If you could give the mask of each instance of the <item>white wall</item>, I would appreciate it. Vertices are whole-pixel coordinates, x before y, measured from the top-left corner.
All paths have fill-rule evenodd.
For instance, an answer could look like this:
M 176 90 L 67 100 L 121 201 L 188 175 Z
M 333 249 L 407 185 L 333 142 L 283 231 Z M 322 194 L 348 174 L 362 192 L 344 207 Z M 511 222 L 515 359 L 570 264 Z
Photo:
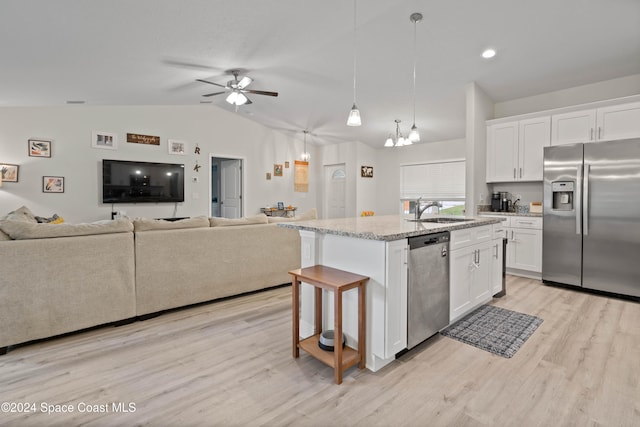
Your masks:
M 312 156 L 309 193 L 297 193 L 293 191 L 293 161 L 300 158 L 303 148 L 303 140 L 266 128 L 239 115 L 211 106 L 63 106 L 65 107 L 0 108 L 0 163 L 20 164 L 19 183 L 5 183 L 0 190 L 0 216 L 25 204 L 37 215 L 49 216 L 56 212 L 70 222 L 86 222 L 110 218 L 111 205 L 101 204 L 101 158 L 161 162 L 184 163 L 187 179 L 185 183 L 185 202 L 175 204 L 131 204 L 115 205 L 115 210 L 125 210 L 129 216 L 162 217 L 208 215 L 210 207 L 209 186 L 210 177 L 209 156 L 234 157 L 245 159 L 244 187 L 245 215 L 257 214 L 261 206 L 272 205 L 279 201 L 297 206 L 300 213 L 316 206 L 318 186 L 317 173 L 313 160 L 316 155 L 316 146 L 308 146 Z M 27 140 L 32 137 L 53 139 L 52 158 L 29 157 L 27 153 Z M 116 133 L 119 139 L 117 151 L 91 148 L 91 137 L 93 129 Z M 65 176 L 65 190 L 64 194 L 43 194 L 41 180 L 44 175 Z M 126 132 L 161 136 L 161 146 L 126 143 Z M 188 153 L 184 156 L 168 155 L 167 139 L 176 139 L 188 142 Z M 283 169 L 283 176 L 266 181 L 266 172 L 273 172 L 274 163 L 284 164 L 285 160 L 290 162 L 290 169 Z M 196 142 L 202 151 L 200 156 L 193 154 Z M 202 166 L 199 173 L 192 171 L 196 161 Z M 199 183 L 190 182 L 193 177 L 199 177 Z
M 494 105 L 490 97 L 475 83 L 469 83 L 466 88 L 466 183 L 465 187 L 466 195 L 465 203 L 467 215 L 475 215 L 481 199 L 484 201 L 488 200 L 489 189 L 486 183 L 486 120 L 492 118 Z
M 517 99 L 496 103 L 494 107 L 494 118 L 499 118 L 557 108 L 564 107 L 605 100 L 640 94 L 640 74 L 633 75 L 600 82 Z

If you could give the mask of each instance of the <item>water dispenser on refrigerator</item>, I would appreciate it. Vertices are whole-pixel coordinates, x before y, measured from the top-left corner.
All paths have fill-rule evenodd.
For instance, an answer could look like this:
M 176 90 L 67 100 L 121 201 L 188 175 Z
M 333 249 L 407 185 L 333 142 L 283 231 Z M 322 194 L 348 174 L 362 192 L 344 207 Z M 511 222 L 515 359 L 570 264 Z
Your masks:
M 557 181 L 552 183 L 552 209 L 558 211 L 572 211 L 574 208 L 574 181 Z

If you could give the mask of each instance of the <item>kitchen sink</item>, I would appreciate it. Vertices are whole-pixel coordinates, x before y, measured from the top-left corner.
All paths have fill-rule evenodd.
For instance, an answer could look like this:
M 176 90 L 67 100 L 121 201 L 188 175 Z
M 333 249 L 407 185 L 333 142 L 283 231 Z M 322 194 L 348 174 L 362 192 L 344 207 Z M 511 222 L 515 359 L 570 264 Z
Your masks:
M 428 218 L 412 219 L 408 219 L 408 221 L 415 222 L 440 223 L 457 223 L 464 222 L 473 221 L 473 219 L 462 218 L 444 217 L 438 217 L 436 218 Z

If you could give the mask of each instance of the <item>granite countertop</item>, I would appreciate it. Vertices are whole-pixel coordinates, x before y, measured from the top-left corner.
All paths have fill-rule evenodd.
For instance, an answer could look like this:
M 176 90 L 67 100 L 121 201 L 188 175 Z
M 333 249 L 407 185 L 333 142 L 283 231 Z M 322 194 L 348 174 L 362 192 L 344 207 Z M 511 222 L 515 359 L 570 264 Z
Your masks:
M 422 219 L 429 218 L 463 218 L 469 220 L 464 222 L 442 223 L 416 222 L 408 221 L 413 216 L 392 215 L 382 216 L 358 217 L 331 219 L 323 219 L 278 223 L 279 226 L 288 228 L 373 240 L 390 241 L 445 231 L 450 231 L 502 222 L 497 218 L 475 216 L 457 217 L 451 217 L 444 215 L 423 215 Z
M 482 211 L 484 212 L 479 212 L 478 215 L 483 216 L 512 216 L 533 217 L 541 217 L 544 215 L 541 213 L 534 213 L 526 212 L 528 213 L 506 212 L 502 212 Z

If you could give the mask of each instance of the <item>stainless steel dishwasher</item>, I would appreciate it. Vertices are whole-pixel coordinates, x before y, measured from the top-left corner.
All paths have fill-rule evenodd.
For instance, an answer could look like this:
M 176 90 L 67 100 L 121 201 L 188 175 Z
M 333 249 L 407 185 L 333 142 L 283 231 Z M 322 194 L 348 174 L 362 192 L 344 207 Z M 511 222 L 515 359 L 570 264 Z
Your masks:
M 449 324 L 449 301 L 450 297 L 449 284 L 449 231 L 409 238 L 408 279 L 408 304 L 407 347 L 410 349 L 437 333 Z

